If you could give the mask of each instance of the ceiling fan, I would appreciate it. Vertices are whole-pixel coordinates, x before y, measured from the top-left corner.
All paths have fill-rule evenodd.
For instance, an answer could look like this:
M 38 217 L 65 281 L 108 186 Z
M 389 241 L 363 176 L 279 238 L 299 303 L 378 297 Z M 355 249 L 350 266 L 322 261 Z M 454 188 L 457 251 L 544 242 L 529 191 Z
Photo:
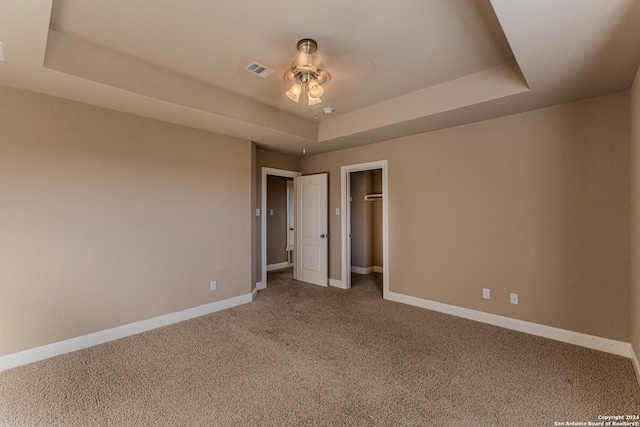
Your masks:
M 318 45 L 316 41 L 309 38 L 301 39 L 297 44 L 298 56 L 293 62 L 290 69 L 285 76 L 285 80 L 293 86 L 285 93 L 292 101 L 299 102 L 301 94 L 304 103 L 306 97 L 306 105 L 315 105 L 322 102 L 321 98 L 325 91 L 324 87 L 330 80 L 330 74 L 324 70 L 319 60 L 312 54 L 317 51 Z

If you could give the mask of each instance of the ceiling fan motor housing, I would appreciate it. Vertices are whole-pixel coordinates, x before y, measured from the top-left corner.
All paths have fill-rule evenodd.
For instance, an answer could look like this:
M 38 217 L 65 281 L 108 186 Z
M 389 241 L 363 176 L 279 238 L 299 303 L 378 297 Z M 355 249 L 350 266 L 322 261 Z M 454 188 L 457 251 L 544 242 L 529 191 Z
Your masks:
M 303 85 L 315 80 L 320 84 L 324 84 L 328 82 L 329 78 L 328 74 L 324 72 L 318 59 L 314 56 L 312 54 L 317 51 L 317 42 L 312 39 L 307 38 L 299 40 L 296 47 L 300 53 L 299 57 L 292 63 L 290 77 Z

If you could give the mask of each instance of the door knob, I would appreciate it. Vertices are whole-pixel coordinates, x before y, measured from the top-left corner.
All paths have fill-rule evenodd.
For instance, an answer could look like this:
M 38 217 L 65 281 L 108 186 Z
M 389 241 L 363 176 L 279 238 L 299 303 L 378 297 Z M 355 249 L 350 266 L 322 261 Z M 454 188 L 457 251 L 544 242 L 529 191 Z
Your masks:
M 321 238 L 325 238 L 326 237 L 325 234 L 323 234 L 319 237 Z

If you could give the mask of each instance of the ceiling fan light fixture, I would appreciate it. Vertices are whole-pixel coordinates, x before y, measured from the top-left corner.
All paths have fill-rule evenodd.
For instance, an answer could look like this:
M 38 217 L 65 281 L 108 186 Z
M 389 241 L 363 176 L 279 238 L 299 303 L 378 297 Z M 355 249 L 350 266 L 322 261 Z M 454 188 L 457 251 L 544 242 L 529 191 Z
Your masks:
M 286 94 L 291 100 L 295 102 L 299 102 L 299 97 L 302 92 L 302 88 L 300 84 L 294 84 L 286 93 Z
M 318 104 L 322 102 L 321 98 L 317 97 L 312 97 L 310 93 L 308 96 L 308 105 L 310 106 Z
M 323 101 L 321 99 L 325 91 L 323 85 L 329 82 L 330 77 L 328 73 L 322 69 L 322 66 L 317 58 L 312 55 L 317 49 L 317 42 L 311 39 L 302 39 L 297 44 L 297 48 L 299 52 L 298 56 L 293 62 L 290 70 L 285 77 L 286 80 L 294 85 L 285 93 L 292 101 L 299 102 L 300 95 L 306 91 L 307 97 L 307 105 L 315 105 Z
M 309 85 L 309 96 L 315 98 L 320 98 L 324 93 L 324 88 L 318 82 L 314 80 Z

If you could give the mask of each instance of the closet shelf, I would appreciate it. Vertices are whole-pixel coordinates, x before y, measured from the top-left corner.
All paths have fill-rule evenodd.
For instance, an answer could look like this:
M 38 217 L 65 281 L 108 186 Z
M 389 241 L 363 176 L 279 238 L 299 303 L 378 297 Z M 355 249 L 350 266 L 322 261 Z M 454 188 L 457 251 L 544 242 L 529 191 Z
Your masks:
M 373 194 L 369 194 L 364 196 L 364 200 L 367 201 L 373 201 L 382 199 L 382 194 L 380 193 L 375 193 Z

